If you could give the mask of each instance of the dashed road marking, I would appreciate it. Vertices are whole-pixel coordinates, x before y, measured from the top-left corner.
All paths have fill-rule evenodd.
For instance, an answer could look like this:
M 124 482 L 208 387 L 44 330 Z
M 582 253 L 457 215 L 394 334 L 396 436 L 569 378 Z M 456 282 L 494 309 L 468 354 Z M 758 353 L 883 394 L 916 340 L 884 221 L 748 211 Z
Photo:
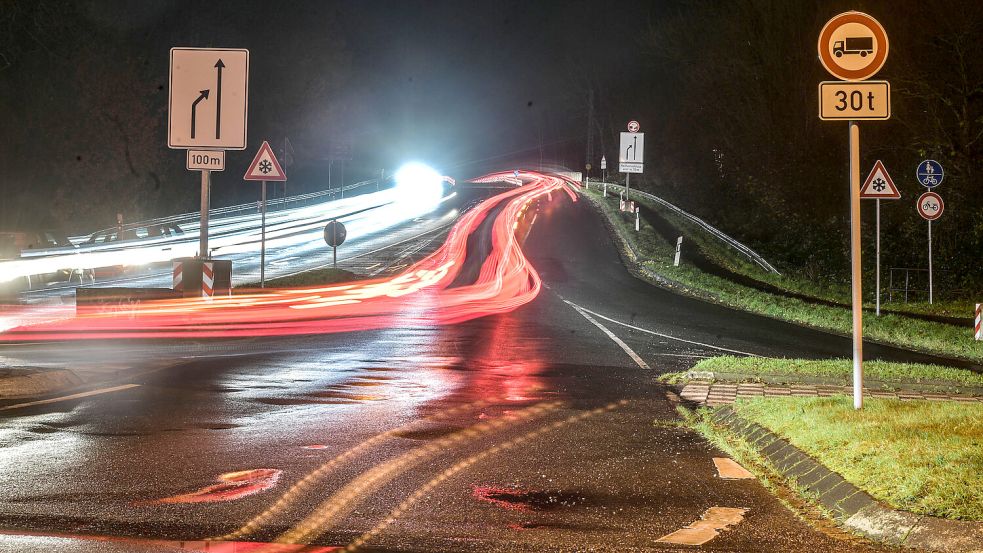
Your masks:
M 742 521 L 747 510 L 743 508 L 715 507 L 708 508 L 699 520 L 681 529 L 659 538 L 657 542 L 685 545 L 702 545 L 718 536 L 720 532 L 726 530 Z
M 719 479 L 755 479 L 754 475 L 748 471 L 735 461 L 728 458 L 720 458 L 714 457 L 713 462 L 718 472 Z
M 576 309 L 580 310 L 612 323 L 627 327 L 641 332 L 669 339 L 713 349 L 753 357 L 760 357 L 759 355 L 747 352 L 722 347 L 691 340 L 681 338 L 666 334 L 653 331 L 639 327 L 613 319 L 579 306 L 568 301 L 563 300 L 572 306 Z
M 419 488 L 392 511 L 388 515 L 386 519 L 375 526 L 350 543 L 343 551 L 351 553 L 357 551 L 369 541 L 394 523 L 404 513 L 412 506 L 443 482 L 478 462 L 540 436 L 545 433 L 579 422 L 590 417 L 614 410 L 627 404 L 629 400 L 622 400 L 588 411 L 579 413 L 569 417 L 540 427 L 505 442 L 500 443 L 456 463 Z
M 60 397 L 46 399 L 0 407 L 0 411 L 4 411 L 42 405 L 50 404 L 98 395 L 120 391 L 140 386 L 139 384 L 127 384 L 118 386 L 88 391 Z
M 310 543 L 326 532 L 341 518 L 349 514 L 373 492 L 419 463 L 434 457 L 466 442 L 495 432 L 505 430 L 509 425 L 526 423 L 564 406 L 563 402 L 556 401 L 538 404 L 513 413 L 512 417 L 497 419 L 477 424 L 423 446 L 418 447 L 386 462 L 377 465 L 365 472 L 323 501 L 307 516 L 277 538 L 276 543 Z
M 594 319 L 589 315 L 587 310 L 567 300 L 563 299 L 563 301 L 572 307 L 585 318 L 601 330 L 613 341 L 617 344 L 643 369 L 650 369 L 651 367 L 645 363 L 637 353 L 633 350 L 623 341 L 615 335 L 610 330 Z

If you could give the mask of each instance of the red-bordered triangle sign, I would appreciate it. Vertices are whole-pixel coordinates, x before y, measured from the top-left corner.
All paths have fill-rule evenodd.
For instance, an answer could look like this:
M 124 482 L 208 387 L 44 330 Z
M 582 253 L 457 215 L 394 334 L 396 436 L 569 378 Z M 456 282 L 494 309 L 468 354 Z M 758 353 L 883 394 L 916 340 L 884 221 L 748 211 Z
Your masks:
M 872 170 L 861 188 L 860 195 L 861 199 L 900 199 L 901 196 L 898 190 L 882 162 L 877 159 Z
M 286 181 L 287 178 L 281 166 L 273 152 L 268 142 L 264 141 L 244 176 L 244 180 L 259 181 Z

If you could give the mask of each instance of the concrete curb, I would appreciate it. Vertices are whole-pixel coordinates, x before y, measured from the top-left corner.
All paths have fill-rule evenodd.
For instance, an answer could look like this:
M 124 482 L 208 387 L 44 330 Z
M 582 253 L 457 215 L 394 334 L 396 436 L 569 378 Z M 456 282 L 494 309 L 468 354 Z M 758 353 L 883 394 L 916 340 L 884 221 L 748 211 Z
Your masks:
M 817 502 L 832 513 L 839 524 L 847 529 L 879 542 L 924 550 L 962 552 L 983 552 L 983 523 L 951 520 L 915 514 L 886 507 L 864 492 L 783 439 L 761 426 L 743 419 L 729 405 L 713 409 L 712 421 L 744 439 L 764 457 L 773 469 L 814 496 Z
M 56 392 L 74 389 L 86 384 L 85 380 L 69 369 L 50 369 L 31 367 L 4 368 L 0 374 L 0 400 L 29 398 L 46 395 Z

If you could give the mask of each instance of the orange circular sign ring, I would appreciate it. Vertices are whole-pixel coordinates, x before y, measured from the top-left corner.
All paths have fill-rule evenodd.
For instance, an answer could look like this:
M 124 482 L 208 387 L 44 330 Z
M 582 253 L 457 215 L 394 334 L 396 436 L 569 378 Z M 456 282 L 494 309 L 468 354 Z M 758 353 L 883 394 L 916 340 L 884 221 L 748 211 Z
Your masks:
M 866 80 L 878 72 L 883 66 L 888 56 L 889 44 L 885 30 L 877 20 L 862 12 L 851 11 L 840 14 L 829 20 L 821 30 L 818 43 L 818 52 L 821 63 L 828 72 L 841 80 L 856 81 Z M 829 51 L 829 41 L 832 35 L 839 27 L 849 23 L 857 23 L 869 29 L 874 36 L 877 44 L 877 51 L 867 67 L 857 70 L 851 70 L 840 67 L 836 62 Z

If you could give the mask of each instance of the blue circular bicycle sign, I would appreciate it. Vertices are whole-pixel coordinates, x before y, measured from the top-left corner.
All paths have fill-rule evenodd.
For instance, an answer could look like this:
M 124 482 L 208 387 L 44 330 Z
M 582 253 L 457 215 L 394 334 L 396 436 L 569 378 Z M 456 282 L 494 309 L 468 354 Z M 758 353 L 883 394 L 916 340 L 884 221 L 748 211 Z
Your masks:
M 944 172 L 941 164 L 934 160 L 924 160 L 919 163 L 917 170 L 917 178 L 919 183 L 930 189 L 941 184 L 944 176 Z

